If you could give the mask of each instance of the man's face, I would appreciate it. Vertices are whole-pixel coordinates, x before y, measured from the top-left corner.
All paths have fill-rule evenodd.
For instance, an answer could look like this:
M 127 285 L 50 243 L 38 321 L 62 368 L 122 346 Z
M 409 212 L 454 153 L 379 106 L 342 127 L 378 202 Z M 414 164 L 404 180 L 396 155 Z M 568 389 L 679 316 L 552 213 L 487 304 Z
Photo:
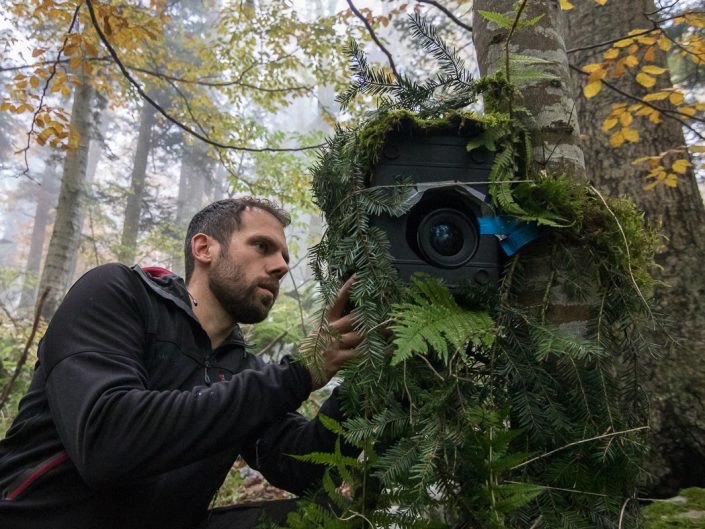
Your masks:
M 227 248 L 221 247 L 220 254 L 213 263 L 209 275 L 209 288 L 223 308 L 237 323 L 258 323 L 266 318 L 278 294 L 280 280 L 288 271 L 289 254 L 282 225 L 276 218 L 266 211 L 254 208 L 243 211 L 241 215 L 240 229 L 233 233 Z

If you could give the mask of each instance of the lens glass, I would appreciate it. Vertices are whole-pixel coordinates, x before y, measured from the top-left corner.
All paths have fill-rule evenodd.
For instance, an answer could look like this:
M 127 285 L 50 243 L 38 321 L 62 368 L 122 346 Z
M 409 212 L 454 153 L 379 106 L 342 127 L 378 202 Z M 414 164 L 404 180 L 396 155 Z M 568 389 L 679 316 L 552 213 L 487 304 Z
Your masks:
M 435 251 L 444 256 L 453 256 L 459 253 L 463 246 L 463 236 L 461 231 L 454 223 L 442 222 L 431 225 L 430 232 L 430 241 L 431 245 Z

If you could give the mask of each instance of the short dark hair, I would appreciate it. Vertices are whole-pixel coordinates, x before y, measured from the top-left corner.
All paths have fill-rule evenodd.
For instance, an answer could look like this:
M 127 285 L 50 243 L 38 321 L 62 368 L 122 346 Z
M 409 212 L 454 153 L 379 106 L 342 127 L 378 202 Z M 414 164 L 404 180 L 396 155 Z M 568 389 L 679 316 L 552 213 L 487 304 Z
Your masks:
M 189 282 L 194 270 L 195 263 L 191 247 L 192 238 L 199 232 L 211 236 L 221 244 L 223 251 L 227 250 L 232 235 L 240 226 L 242 212 L 249 208 L 255 208 L 266 211 L 272 215 L 285 227 L 289 225 L 291 221 L 290 215 L 276 203 L 270 200 L 246 196 L 246 197 L 226 199 L 211 203 L 195 214 L 188 226 L 184 247 L 185 267 L 185 282 Z

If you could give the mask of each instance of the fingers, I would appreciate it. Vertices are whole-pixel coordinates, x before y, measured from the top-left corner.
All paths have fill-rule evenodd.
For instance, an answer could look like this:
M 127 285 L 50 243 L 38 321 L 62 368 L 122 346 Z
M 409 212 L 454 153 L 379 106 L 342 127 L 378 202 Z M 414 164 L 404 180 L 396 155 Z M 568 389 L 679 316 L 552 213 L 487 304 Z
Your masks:
M 362 341 L 362 336 L 356 332 L 348 332 L 341 335 L 338 340 L 338 344 L 340 349 L 353 349 L 359 345 Z
M 354 273 L 343 285 L 338 292 L 335 302 L 328 312 L 328 317 L 329 321 L 333 321 L 342 318 L 344 310 L 350 298 L 350 291 L 355 281 L 356 276 Z

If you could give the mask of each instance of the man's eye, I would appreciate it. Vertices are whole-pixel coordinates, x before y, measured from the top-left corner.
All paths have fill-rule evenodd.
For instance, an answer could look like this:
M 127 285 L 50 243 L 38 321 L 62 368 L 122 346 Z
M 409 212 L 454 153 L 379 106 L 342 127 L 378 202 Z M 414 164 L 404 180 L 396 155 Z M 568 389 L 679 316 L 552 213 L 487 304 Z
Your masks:
M 263 242 L 256 242 L 255 245 L 258 250 L 263 252 L 267 250 L 267 244 Z

